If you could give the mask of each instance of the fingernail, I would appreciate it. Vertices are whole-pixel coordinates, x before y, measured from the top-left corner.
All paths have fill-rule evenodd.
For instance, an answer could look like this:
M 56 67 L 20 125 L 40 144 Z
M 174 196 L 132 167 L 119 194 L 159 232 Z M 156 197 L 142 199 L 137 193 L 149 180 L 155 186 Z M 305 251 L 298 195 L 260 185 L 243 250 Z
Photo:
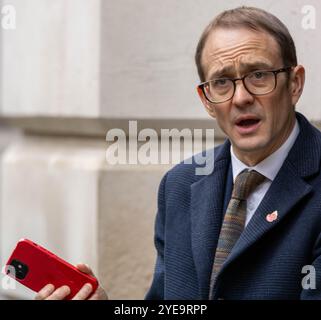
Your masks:
M 47 289 L 54 289 L 55 288 L 53 284 L 48 284 L 44 287 Z
M 66 291 L 70 292 L 72 290 L 68 287 L 70 286 L 63 286 L 63 290 Z

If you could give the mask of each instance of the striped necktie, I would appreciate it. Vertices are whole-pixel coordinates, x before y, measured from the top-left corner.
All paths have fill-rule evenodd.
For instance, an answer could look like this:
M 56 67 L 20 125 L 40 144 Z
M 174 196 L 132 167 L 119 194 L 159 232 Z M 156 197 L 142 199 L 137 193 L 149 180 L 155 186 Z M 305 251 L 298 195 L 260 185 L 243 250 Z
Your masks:
M 256 171 L 254 170 L 250 171 L 246 169 L 237 176 L 235 180 L 232 196 L 228 205 L 227 209 L 221 229 L 217 247 L 216 250 L 210 282 L 210 289 L 209 300 L 213 299 L 213 290 L 215 283 L 217 274 L 218 274 L 223 264 L 226 260 L 232 249 L 239 238 L 245 226 L 246 214 L 246 199 L 254 189 L 264 181 L 265 177 Z

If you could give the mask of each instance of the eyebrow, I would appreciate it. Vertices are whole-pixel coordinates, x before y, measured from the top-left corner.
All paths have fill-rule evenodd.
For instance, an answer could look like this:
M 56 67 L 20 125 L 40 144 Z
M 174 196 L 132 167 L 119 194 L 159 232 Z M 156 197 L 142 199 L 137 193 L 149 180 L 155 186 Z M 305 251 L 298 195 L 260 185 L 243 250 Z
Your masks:
M 265 62 L 259 61 L 260 62 L 241 63 L 241 70 L 246 72 L 247 71 L 271 69 L 272 67 L 271 65 Z M 232 66 L 226 66 L 222 68 L 214 71 L 211 73 L 209 79 L 212 79 L 227 75 L 230 75 L 234 73 L 235 71 L 234 67 Z

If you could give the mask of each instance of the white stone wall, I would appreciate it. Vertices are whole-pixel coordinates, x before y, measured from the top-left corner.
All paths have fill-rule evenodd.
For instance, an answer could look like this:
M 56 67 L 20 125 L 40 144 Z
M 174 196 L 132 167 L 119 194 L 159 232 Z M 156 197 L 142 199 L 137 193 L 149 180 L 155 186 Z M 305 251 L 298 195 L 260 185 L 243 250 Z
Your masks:
M 1 91 L 2 99 L 2 114 L 8 116 L 37 116 L 100 117 L 99 97 L 100 51 L 100 0 L 39 0 L 23 1 L 2 1 L 15 6 L 17 14 L 15 30 L 7 30 L 2 32 L 2 69 L 3 79 Z
M 307 30 L 301 25 L 305 15 L 301 9 L 308 4 L 304 0 L 263 1 L 246 1 L 178 0 L 126 0 L 122 1 L 100 0 L 7 0 L 0 3 L 13 5 L 17 12 L 15 30 L 1 30 L 0 97 L 0 122 L 11 126 L 10 131 L 5 127 L 1 130 L 0 219 L 0 261 L 3 266 L 15 244 L 21 237 L 29 237 L 72 263 L 84 262 L 91 265 L 112 299 L 142 299 L 150 283 L 154 265 L 153 235 L 158 185 L 162 176 L 172 165 L 109 165 L 105 156 L 108 145 L 105 138 L 108 129 L 121 128 L 128 134 L 128 120 L 138 120 L 139 128 L 152 128 L 159 133 L 162 128 L 215 128 L 217 144 L 224 138 L 213 120 L 209 119 L 197 97 L 195 88 L 198 80 L 193 58 L 196 45 L 203 28 L 219 11 L 244 4 L 260 6 L 276 14 L 287 24 L 295 39 L 300 62 L 307 67 L 307 88 L 297 108 L 312 120 L 321 121 L 321 109 L 318 105 L 321 95 L 319 88 L 321 73 L 319 54 L 321 50 L 321 4 L 319 0 L 312 0 L 308 3 L 316 10 L 316 28 Z M 33 293 L 19 286 L 15 291 L 0 291 L 4 297 L 33 298 Z

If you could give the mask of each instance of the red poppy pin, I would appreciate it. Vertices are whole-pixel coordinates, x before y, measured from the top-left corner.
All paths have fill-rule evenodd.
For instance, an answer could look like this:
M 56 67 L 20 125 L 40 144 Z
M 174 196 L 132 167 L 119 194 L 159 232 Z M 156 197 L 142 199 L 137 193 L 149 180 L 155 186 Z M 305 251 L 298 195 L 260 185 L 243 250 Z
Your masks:
M 272 222 L 276 220 L 278 216 L 278 212 L 276 211 L 275 211 L 271 213 L 266 216 L 266 220 L 271 223 Z

